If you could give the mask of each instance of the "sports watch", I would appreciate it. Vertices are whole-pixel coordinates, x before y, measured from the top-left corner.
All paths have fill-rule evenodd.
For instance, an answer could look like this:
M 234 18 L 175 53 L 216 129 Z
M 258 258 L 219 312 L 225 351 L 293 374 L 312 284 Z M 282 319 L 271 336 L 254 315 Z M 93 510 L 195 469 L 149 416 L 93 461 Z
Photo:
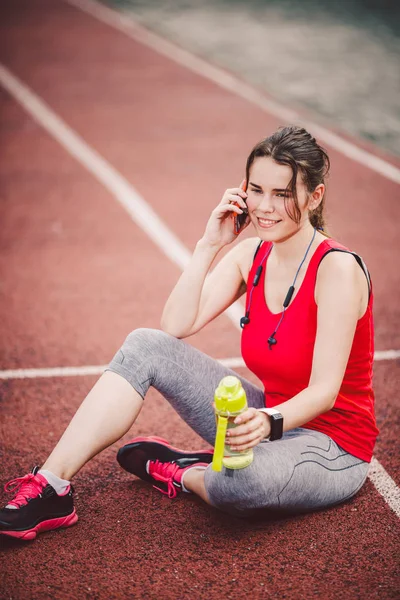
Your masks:
M 266 413 L 270 419 L 271 431 L 269 436 L 264 439 L 271 441 L 277 440 L 282 438 L 283 432 L 283 417 L 281 413 L 277 410 L 273 408 L 264 408 L 262 409 L 258 409 L 262 412 Z

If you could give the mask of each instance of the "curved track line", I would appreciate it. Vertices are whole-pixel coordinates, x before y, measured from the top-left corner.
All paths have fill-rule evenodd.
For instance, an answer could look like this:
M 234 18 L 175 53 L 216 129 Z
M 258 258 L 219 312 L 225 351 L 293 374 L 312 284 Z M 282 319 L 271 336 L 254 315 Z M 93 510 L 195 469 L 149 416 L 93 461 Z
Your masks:
M 368 476 L 374 485 L 378 492 L 382 495 L 386 502 L 399 518 L 400 516 L 400 489 L 398 488 L 393 480 L 384 468 L 375 457 L 373 457 L 370 466 Z
M 235 94 L 256 105 L 268 113 L 286 121 L 295 122 L 310 130 L 325 144 L 350 159 L 363 165 L 396 183 L 400 183 L 400 169 L 386 161 L 357 146 L 325 128 L 307 119 L 302 118 L 300 114 L 277 103 L 267 98 L 255 88 L 219 67 L 215 66 L 179 47 L 139 25 L 133 18 L 122 15 L 115 10 L 102 5 L 95 0 L 63 0 L 67 3 L 87 13 L 97 19 L 156 51 L 215 83 L 219 86 Z
M 135 223 L 140 227 L 171 261 L 183 270 L 191 258 L 191 253 L 178 238 L 162 221 L 149 205 L 120 173 L 57 115 L 44 101 L 23 83 L 4 66 L 0 64 L 0 83 L 49 134 L 55 139 L 108 190 L 127 212 Z M 239 330 L 239 321 L 244 312 L 241 303 L 237 301 L 224 312 Z

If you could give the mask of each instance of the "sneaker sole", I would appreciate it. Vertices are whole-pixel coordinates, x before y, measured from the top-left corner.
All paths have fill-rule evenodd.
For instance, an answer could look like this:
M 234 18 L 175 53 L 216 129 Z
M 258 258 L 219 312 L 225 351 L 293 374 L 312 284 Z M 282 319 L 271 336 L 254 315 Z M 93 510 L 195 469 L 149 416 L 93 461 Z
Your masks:
M 74 508 L 74 512 L 66 516 L 48 520 L 41 522 L 32 529 L 20 531 L 0 531 L 0 534 L 6 536 L 23 540 L 32 540 L 36 538 L 38 533 L 39 533 L 60 528 L 65 528 L 74 525 L 78 520 L 78 516 Z
M 186 451 L 173 447 L 165 439 L 153 436 L 151 437 L 138 437 L 129 442 L 118 451 L 117 460 L 121 467 L 128 472 L 131 473 L 144 480 L 154 484 L 154 479 L 146 472 L 146 465 L 149 460 L 160 460 L 163 462 L 175 462 L 183 467 L 188 466 L 191 462 L 196 463 L 198 462 L 211 464 L 213 456 L 213 449 L 195 452 L 191 451 Z

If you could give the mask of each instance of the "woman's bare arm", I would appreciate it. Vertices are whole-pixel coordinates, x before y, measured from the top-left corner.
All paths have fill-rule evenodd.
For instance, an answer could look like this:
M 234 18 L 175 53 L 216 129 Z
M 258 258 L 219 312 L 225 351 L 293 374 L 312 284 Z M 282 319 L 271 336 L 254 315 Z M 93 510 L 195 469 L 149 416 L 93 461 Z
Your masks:
M 236 246 L 222 259 L 209 277 L 207 277 L 211 266 L 217 255 L 223 247 L 233 242 L 236 238 L 233 229 L 232 215 L 242 213 L 246 206 L 244 201 L 247 195 L 243 188 L 243 186 L 226 190 L 220 202 L 211 214 L 202 238 L 197 244 L 191 260 L 178 281 L 166 303 L 161 320 L 161 328 L 168 333 L 180 338 L 186 337 L 196 332 L 218 315 L 244 293 L 245 289 L 243 271 L 246 258 L 246 249 L 250 247 L 247 240 Z M 248 218 L 243 229 L 250 223 Z

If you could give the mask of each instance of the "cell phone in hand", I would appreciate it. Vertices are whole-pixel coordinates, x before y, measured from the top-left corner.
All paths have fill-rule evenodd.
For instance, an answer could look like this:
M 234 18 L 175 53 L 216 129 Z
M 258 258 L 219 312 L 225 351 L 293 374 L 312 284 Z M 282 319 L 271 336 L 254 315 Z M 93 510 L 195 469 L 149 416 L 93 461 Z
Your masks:
M 234 213 L 233 221 L 234 223 L 234 234 L 237 235 L 239 234 L 246 220 L 248 215 L 248 211 L 244 211 L 243 213 L 239 214 Z M 244 184 L 242 188 L 245 192 L 247 188 L 247 184 Z M 237 203 L 236 206 L 238 206 Z

